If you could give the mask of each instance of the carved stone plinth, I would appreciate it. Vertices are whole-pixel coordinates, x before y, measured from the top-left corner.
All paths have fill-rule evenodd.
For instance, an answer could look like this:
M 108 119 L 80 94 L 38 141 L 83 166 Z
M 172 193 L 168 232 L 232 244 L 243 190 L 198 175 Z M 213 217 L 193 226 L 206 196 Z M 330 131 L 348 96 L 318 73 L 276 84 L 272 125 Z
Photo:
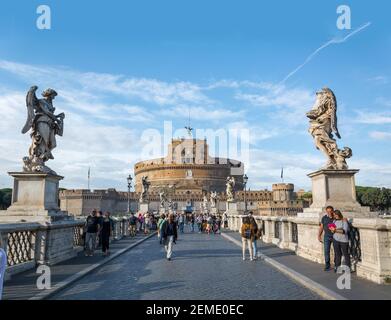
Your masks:
M 10 175 L 14 178 L 14 182 L 11 206 L 0 214 L 0 220 L 4 222 L 20 221 L 22 220 L 30 222 L 54 221 L 61 220 L 67 217 L 67 213 L 60 210 L 59 205 L 59 181 L 63 179 L 63 177 L 56 175 L 44 173 L 11 172 Z
M 239 209 L 238 203 L 236 201 L 232 201 L 230 202 L 226 202 L 227 205 L 226 208 L 227 215 L 238 215 L 240 214 Z
M 339 210 L 348 217 L 363 217 L 372 215 L 368 207 L 363 207 L 357 202 L 356 195 L 355 180 L 354 175 L 360 171 L 347 169 L 345 170 L 319 170 L 308 175 L 312 180 L 312 194 L 313 202 L 310 208 L 306 208 L 303 213 L 299 213 L 298 216 L 310 218 L 311 217 L 318 217 L 325 214 L 326 207 L 330 205 Z

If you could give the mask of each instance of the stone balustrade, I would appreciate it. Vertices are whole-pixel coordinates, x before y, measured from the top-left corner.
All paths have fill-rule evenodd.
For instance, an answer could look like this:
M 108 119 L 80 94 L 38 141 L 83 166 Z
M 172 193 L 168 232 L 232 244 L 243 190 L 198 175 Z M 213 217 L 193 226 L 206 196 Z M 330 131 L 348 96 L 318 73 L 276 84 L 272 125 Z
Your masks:
M 6 280 L 12 276 L 30 269 L 32 269 L 41 264 L 52 265 L 74 257 L 84 249 L 83 230 L 85 223 L 84 219 L 76 220 L 72 219 L 50 223 L 41 223 L 37 222 L 31 223 L 0 223 L 0 231 L 8 260 L 8 265 L 6 273 Z M 113 218 L 114 225 L 113 230 L 112 239 L 119 240 L 123 237 L 129 235 L 129 223 L 127 218 Z
M 380 284 L 391 283 L 391 218 L 377 217 L 379 218 L 355 218 L 349 219 L 353 227 L 352 232 L 354 238 L 350 240 L 350 244 L 352 260 L 352 269 L 356 272 L 358 276 Z M 323 264 L 324 260 L 323 245 L 317 239 L 319 227 L 319 220 L 315 218 L 288 217 L 254 216 L 257 223 L 262 228 L 263 232 L 262 240 L 266 243 L 272 243 L 281 248 L 295 251 L 297 255 L 312 261 Z M 243 216 L 238 215 L 228 216 L 229 228 L 234 231 L 240 231 Z

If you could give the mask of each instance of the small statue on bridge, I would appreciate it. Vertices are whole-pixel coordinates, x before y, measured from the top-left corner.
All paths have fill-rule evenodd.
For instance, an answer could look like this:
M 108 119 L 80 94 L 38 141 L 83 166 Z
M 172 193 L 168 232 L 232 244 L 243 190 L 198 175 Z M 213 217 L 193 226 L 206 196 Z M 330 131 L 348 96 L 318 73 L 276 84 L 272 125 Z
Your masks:
M 228 202 L 233 202 L 235 199 L 234 189 L 235 185 L 235 178 L 233 177 L 227 177 L 226 186 L 227 203 Z
M 53 101 L 57 95 L 56 91 L 50 88 L 42 92 L 43 99 L 38 99 L 36 96 L 37 86 L 32 86 L 28 92 L 26 97 L 27 115 L 26 123 L 22 130 L 22 134 L 24 134 L 31 130 L 32 143 L 29 149 L 29 156 L 23 158 L 24 165 L 22 169 L 26 172 L 39 172 L 53 174 L 57 174 L 44 164 L 49 160 L 53 159 L 52 150 L 57 147 L 56 140 L 56 135 L 63 136 L 65 114 L 61 113 L 57 115 L 54 114 L 55 108 L 53 105 Z
M 147 197 L 149 189 L 151 183 L 148 180 L 148 176 L 143 176 L 141 180 L 142 184 L 142 190 L 139 201 L 141 203 L 145 203 L 147 201 Z
M 159 192 L 160 204 L 160 208 L 164 208 L 165 206 L 165 202 L 166 204 L 167 200 L 166 194 L 164 190 L 162 190 Z
M 215 208 L 217 207 L 217 203 L 218 195 L 216 191 L 212 191 L 214 192 L 211 192 L 210 197 L 211 208 Z
M 315 141 L 316 148 L 324 153 L 329 160 L 323 169 L 329 169 L 340 170 L 349 169 L 345 159 L 352 157 L 352 151 L 350 148 L 346 147 L 342 150 L 338 148 L 336 141 L 333 135 L 333 132 L 339 140 L 341 137 L 338 130 L 337 123 L 337 102 L 333 91 L 328 88 L 325 88 L 321 91 L 316 93 L 317 98 L 314 106 L 306 115 L 310 120 L 310 126 L 309 131 Z

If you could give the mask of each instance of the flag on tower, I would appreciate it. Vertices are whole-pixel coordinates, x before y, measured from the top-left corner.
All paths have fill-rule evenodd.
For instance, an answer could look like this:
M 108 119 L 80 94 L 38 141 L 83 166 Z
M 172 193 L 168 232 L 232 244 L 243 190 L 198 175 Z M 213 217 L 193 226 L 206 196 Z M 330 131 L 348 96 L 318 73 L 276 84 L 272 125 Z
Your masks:
M 283 178 L 284 170 L 282 166 L 281 171 L 281 178 L 283 181 Z

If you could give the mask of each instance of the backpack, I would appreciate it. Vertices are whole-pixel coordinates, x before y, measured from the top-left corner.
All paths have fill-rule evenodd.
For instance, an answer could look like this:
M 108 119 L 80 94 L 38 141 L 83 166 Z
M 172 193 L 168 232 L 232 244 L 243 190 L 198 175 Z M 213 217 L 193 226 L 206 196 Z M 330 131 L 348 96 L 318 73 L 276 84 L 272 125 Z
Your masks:
M 245 224 L 244 227 L 244 238 L 249 239 L 251 239 L 251 225 L 249 224 Z

